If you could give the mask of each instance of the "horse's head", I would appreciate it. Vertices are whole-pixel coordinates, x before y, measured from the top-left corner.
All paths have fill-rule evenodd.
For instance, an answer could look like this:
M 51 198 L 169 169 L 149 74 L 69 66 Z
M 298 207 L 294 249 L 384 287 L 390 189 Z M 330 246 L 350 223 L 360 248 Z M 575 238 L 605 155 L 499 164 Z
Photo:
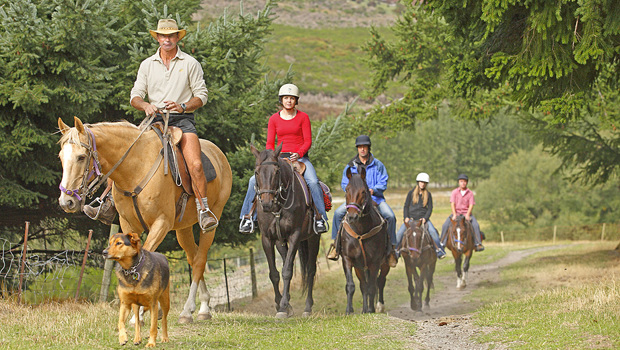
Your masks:
M 63 169 L 63 174 L 61 182 L 59 186 L 61 193 L 59 199 L 59 204 L 65 212 L 76 212 L 83 207 L 88 191 L 89 181 L 93 178 L 96 173 L 99 174 L 100 170 L 96 158 L 96 148 L 94 145 L 94 137 L 90 132 L 83 124 L 79 118 L 74 117 L 75 128 L 71 128 L 64 123 L 59 117 L 58 124 L 60 130 L 63 135 L 59 141 L 61 148 L 59 155 Z
M 422 219 L 414 221 L 412 220 L 405 223 L 406 227 L 403 242 L 400 249 L 401 253 L 408 255 L 413 259 L 417 259 L 422 253 L 424 233 L 422 225 Z
M 352 174 L 350 166 L 347 170 L 346 175 L 349 180 L 349 182 L 345 189 L 346 193 L 346 205 L 347 213 L 346 215 L 348 220 L 353 221 L 357 220 L 366 213 L 367 209 L 370 209 L 372 198 L 365 179 L 366 175 L 366 170 L 363 166 L 359 168 L 359 174 Z
M 451 218 L 451 222 L 449 230 L 449 238 L 452 242 L 452 246 L 457 252 L 462 253 L 465 249 L 471 233 L 469 232 L 465 218 L 463 215 L 459 215 L 455 218 Z
M 264 211 L 274 212 L 280 204 L 278 200 L 281 195 L 282 188 L 281 171 L 279 160 L 279 156 L 282 148 L 282 143 L 274 151 L 270 150 L 265 150 L 260 152 L 251 144 L 251 149 L 256 159 L 255 166 L 256 191 L 258 200 Z

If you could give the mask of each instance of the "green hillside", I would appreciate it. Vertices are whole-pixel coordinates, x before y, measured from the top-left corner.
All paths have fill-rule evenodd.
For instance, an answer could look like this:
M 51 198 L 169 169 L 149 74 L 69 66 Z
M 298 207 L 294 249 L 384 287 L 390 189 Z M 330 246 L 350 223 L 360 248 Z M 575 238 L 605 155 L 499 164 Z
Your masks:
M 362 45 L 370 38 L 369 28 L 359 27 L 326 28 L 316 29 L 305 29 L 284 25 L 274 25 L 274 30 L 271 38 L 266 45 L 266 64 L 277 74 L 287 71 L 290 66 L 295 73 L 295 82 L 304 88 L 307 92 L 317 94 L 321 93 L 332 95 L 342 94 L 347 95 L 359 95 L 363 90 L 366 83 L 371 75 L 364 60 L 367 55 L 362 49 Z M 388 35 L 388 29 L 381 29 L 382 34 Z

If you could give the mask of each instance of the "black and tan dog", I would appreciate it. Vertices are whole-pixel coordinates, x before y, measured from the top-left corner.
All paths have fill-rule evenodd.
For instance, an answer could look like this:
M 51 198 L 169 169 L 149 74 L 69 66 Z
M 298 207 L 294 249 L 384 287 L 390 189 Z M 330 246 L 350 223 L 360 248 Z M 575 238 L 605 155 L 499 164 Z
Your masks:
M 162 324 L 162 342 L 168 342 L 167 317 L 170 307 L 169 284 L 169 267 L 166 257 L 159 253 L 143 250 L 139 235 L 135 233 L 119 233 L 110 238 L 109 246 L 102 254 L 107 258 L 118 262 L 116 273 L 119 283 L 117 289 L 120 301 L 120 308 L 118 328 L 119 332 L 119 341 L 121 345 L 126 344 L 128 340 L 125 323 L 131 308 L 133 308 L 134 314 L 138 316 L 139 306 L 143 306 L 146 310 L 150 310 L 151 320 L 149 339 L 147 347 L 152 347 L 156 345 L 158 310 L 158 301 L 163 311 Z M 138 345 L 141 341 L 140 328 L 140 321 L 135 323 L 135 331 L 134 344 Z

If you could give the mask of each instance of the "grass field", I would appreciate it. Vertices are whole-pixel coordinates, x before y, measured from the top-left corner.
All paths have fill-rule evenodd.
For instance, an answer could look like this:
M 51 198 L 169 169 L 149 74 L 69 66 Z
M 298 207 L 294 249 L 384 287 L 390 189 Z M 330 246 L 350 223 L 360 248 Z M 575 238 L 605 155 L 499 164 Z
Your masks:
M 501 282 L 474 292 L 471 297 L 486 303 L 474 317 L 479 326 L 493 326 L 495 331 L 477 338 L 481 342 L 504 342 L 512 348 L 544 349 L 551 348 L 616 348 L 620 346 L 620 291 L 617 280 L 620 275 L 620 256 L 613 251 L 616 242 L 561 242 L 565 247 L 536 254 L 502 270 Z M 415 333 L 415 324 L 390 317 L 384 314 L 343 316 L 345 299 L 343 274 L 340 269 L 334 269 L 321 277 L 316 284 L 314 316 L 306 319 L 297 316 L 283 322 L 273 319 L 274 308 L 258 313 L 252 311 L 251 303 L 236 306 L 238 311 L 232 313 L 216 312 L 213 319 L 188 325 L 176 324 L 181 305 L 173 305 L 170 320 L 170 343 L 157 346 L 164 349 L 214 348 L 246 348 L 269 349 L 277 348 L 318 349 L 402 348 L 412 346 L 410 336 Z M 118 307 L 105 304 L 54 303 L 33 307 L 21 306 L 3 299 L 0 304 L 0 347 L 12 349 L 44 348 L 49 349 L 96 349 L 118 348 L 116 330 Z M 402 263 L 390 274 L 386 291 L 387 307 L 405 304 L 408 299 Z M 531 243 L 527 244 L 490 244 L 484 254 L 476 254 L 475 264 L 495 261 L 511 251 L 546 244 Z M 448 258 L 438 264 L 438 275 L 453 274 L 452 265 Z M 297 305 L 303 302 L 296 288 L 293 292 L 293 303 L 298 314 L 302 311 Z M 434 294 L 453 286 L 436 285 Z M 356 312 L 360 311 L 360 291 L 356 295 Z M 271 293 L 266 291 L 264 298 L 271 299 Z

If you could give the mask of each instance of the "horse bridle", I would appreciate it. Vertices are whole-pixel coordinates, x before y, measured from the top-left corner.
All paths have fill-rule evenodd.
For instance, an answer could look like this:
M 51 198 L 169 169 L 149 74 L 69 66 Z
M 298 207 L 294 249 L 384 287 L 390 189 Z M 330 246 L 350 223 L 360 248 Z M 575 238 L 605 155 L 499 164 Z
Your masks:
M 358 212 L 360 217 L 362 217 L 369 214 L 367 213 L 369 212 L 365 212 L 365 209 L 369 201 L 366 193 L 364 203 L 360 206 L 357 202 L 347 203 L 346 204 L 346 209 L 350 208 L 354 209 Z M 368 190 L 367 193 L 369 193 Z
M 422 234 L 420 239 L 421 245 L 420 249 L 415 248 L 411 247 L 407 247 L 409 251 L 412 251 L 422 254 L 422 252 L 425 248 L 424 244 L 424 240 L 427 234 L 427 230 L 424 229 L 424 227 L 422 227 Z M 414 239 L 416 235 L 416 232 L 414 228 L 413 231 L 413 235 Z
M 101 166 L 98 155 L 95 136 L 91 130 L 84 125 L 84 130 L 87 131 L 88 139 L 88 145 L 80 141 L 79 145 L 85 148 L 88 152 L 88 160 L 83 173 L 82 182 L 79 188 L 73 190 L 67 189 L 61 184 L 59 185 L 59 189 L 64 193 L 71 197 L 76 197 L 80 203 L 80 208 L 83 208 L 86 198 L 90 198 L 98 189 L 102 184 L 106 182 L 109 177 L 124 160 L 143 133 L 150 128 L 145 127 L 136 138 L 123 155 L 111 169 L 104 176 L 101 172 Z M 152 115 L 146 119 L 146 125 L 149 125 L 155 116 L 156 115 Z M 89 184 L 88 180 L 93 174 L 98 174 Z M 70 139 L 67 142 L 71 144 L 78 144 Z M 91 166 L 91 158 L 94 169 L 93 171 L 89 171 Z
M 66 188 L 60 184 L 59 189 L 64 193 L 71 197 L 76 197 L 80 203 L 80 207 L 82 208 L 87 197 L 91 197 L 93 193 L 97 190 L 99 186 L 93 186 L 103 175 L 100 170 L 102 168 L 98 158 L 98 154 L 96 146 L 96 141 L 94 135 L 90 129 L 83 127 L 87 131 L 88 139 L 88 144 L 86 144 L 80 140 L 79 145 L 86 149 L 88 153 L 88 161 L 85 166 L 82 177 L 82 181 L 80 185 L 77 189 L 71 190 Z M 93 174 L 97 175 L 94 180 L 89 183 L 88 180 Z M 72 144 L 78 144 L 71 139 L 66 142 Z M 91 171 L 91 163 L 93 168 Z
M 278 167 L 277 171 L 278 179 L 279 184 L 277 190 L 269 189 L 265 190 L 259 188 L 258 184 L 258 180 L 255 183 L 255 190 L 258 201 L 262 207 L 262 203 L 261 194 L 272 194 L 276 203 L 280 205 L 280 210 L 277 212 L 273 212 L 273 215 L 282 213 L 282 209 L 289 209 L 290 207 L 286 208 L 283 208 L 283 204 L 284 206 L 288 200 L 288 196 L 286 197 L 283 196 L 283 192 L 288 192 L 289 187 L 284 187 L 280 170 L 280 163 L 277 161 L 265 161 L 257 166 L 268 165 L 274 165 Z M 258 173 L 255 169 L 255 176 L 257 180 L 258 178 Z M 292 207 L 293 202 L 291 200 L 291 205 Z
M 450 235 L 454 243 L 461 244 L 461 245 L 466 246 L 465 242 L 461 241 L 461 228 L 457 223 L 457 225 L 451 233 L 450 231 Z M 455 239 L 454 234 L 456 231 L 457 236 Z M 459 249 L 458 247 L 455 248 Z

